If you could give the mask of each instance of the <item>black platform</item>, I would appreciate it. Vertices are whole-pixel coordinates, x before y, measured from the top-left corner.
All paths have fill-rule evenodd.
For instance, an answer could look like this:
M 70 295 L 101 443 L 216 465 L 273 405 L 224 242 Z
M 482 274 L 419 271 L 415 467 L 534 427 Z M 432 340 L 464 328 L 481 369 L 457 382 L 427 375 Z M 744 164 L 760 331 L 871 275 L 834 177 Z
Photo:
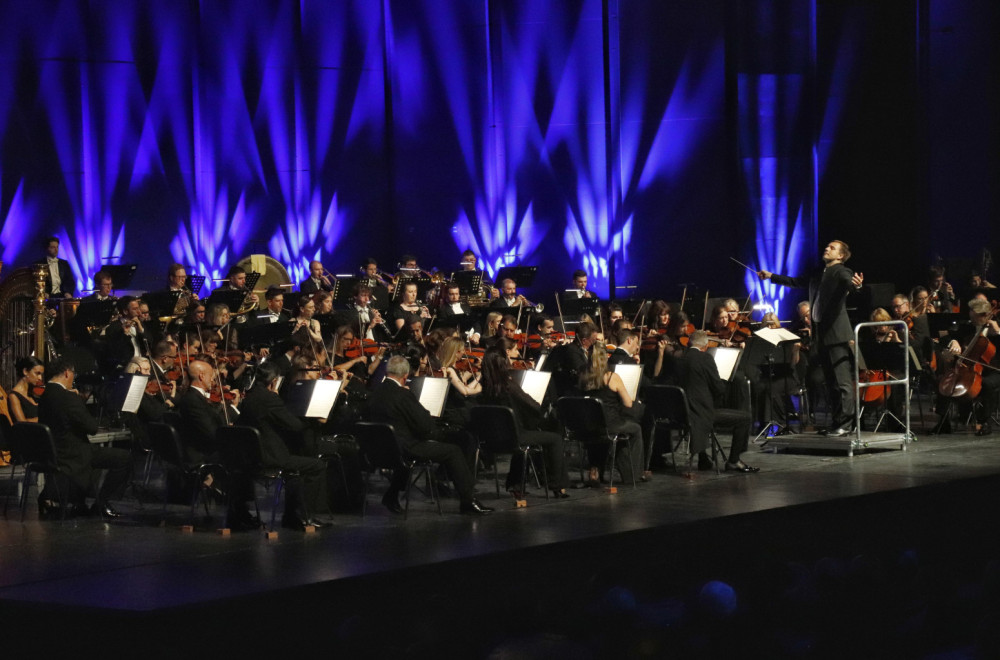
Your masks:
M 1000 496 L 1000 437 L 948 436 L 920 438 L 907 452 L 879 450 L 849 458 L 828 452 L 764 453 L 754 448 L 743 458 L 762 469 L 758 475 L 700 472 L 692 481 L 671 473 L 657 473 L 651 483 L 623 487 L 616 496 L 597 489 L 572 490 L 570 500 L 546 500 L 539 492 L 528 498 L 529 508 L 515 509 L 509 498 L 494 500 L 491 480 L 480 480 L 481 499 L 499 510 L 486 518 L 458 516 L 456 500 L 446 500 L 442 517 L 430 503 L 414 500 L 408 522 L 387 512 L 372 494 L 368 516 L 334 516 L 334 526 L 310 535 L 283 530 L 275 541 L 254 533 L 219 536 L 210 525 L 190 535 L 178 531 L 186 511 L 172 506 L 164 522 L 156 504 L 138 510 L 123 502 L 134 523 L 110 524 L 88 519 L 41 523 L 32 509 L 26 522 L 0 522 L 0 620 L 28 634 L 65 631 L 47 643 L 73 649 L 79 633 L 157 639 L 149 654 L 164 655 L 225 639 L 227 650 L 295 647 L 307 638 L 353 656 L 475 657 L 526 636 L 530 643 L 607 650 L 607 633 L 595 639 L 590 617 L 619 597 L 632 614 L 654 603 L 685 603 L 710 579 L 723 580 L 739 593 L 741 609 L 755 602 L 758 613 L 740 620 L 767 621 L 764 593 L 786 584 L 789 562 L 809 562 L 832 556 L 844 561 L 858 554 L 895 556 L 913 550 L 987 561 L 997 550 L 996 522 L 977 505 Z M 734 641 L 722 633 L 709 635 L 711 652 Z M 771 655 L 778 644 L 767 634 L 752 636 Z

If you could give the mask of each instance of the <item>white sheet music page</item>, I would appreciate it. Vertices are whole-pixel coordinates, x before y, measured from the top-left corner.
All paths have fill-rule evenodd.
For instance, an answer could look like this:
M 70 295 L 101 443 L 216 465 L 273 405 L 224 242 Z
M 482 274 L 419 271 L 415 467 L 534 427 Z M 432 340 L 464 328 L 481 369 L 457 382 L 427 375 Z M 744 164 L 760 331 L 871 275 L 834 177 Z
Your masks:
M 636 399 L 641 380 L 642 370 L 642 366 L 635 364 L 616 364 L 613 371 L 621 377 L 632 400 Z
M 706 351 L 713 356 L 721 379 L 729 381 L 736 366 L 742 349 L 737 347 L 724 347 L 720 346 L 710 348 Z
M 524 370 L 515 370 L 513 373 L 515 378 L 522 389 L 533 399 L 541 406 L 551 378 L 551 372 L 544 372 Z
M 135 413 L 138 411 L 149 377 L 141 374 L 133 374 L 129 388 L 122 406 L 122 412 Z
M 754 332 L 755 335 L 763 339 L 776 346 L 783 341 L 800 341 L 801 337 L 783 328 L 763 328 Z
M 310 418 L 327 418 L 332 410 L 343 383 L 343 381 L 337 380 L 318 380 L 311 382 L 315 383 L 312 395 L 306 410 L 305 417 Z
M 449 384 L 448 378 L 439 378 L 425 377 L 420 391 L 419 402 L 434 417 L 440 417 L 446 401 Z

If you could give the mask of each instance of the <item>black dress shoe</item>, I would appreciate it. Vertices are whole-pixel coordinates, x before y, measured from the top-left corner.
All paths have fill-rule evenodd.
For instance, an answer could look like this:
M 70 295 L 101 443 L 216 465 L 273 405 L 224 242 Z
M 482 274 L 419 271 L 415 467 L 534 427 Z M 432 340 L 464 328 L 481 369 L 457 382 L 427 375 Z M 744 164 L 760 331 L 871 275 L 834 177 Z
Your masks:
M 304 531 L 308 522 L 296 516 L 283 515 L 281 522 L 281 527 L 298 531 Z
M 226 526 L 232 531 L 238 532 L 247 531 L 255 531 L 261 529 L 263 525 L 259 517 L 249 514 L 249 512 L 240 512 L 230 512 L 227 516 Z
M 306 524 L 310 525 L 317 529 L 328 527 L 332 524 L 331 523 L 318 520 L 319 519 L 311 518 L 306 521 Z
M 468 502 L 462 502 L 460 506 L 460 513 L 468 515 L 486 515 L 494 511 L 494 509 L 483 505 L 476 499 L 473 499 Z
M 851 434 L 855 432 L 855 430 L 851 424 L 847 426 L 843 426 L 835 429 L 830 430 L 825 434 L 829 437 L 843 437 Z
M 395 491 L 389 491 L 382 497 L 382 504 L 391 512 L 395 514 L 403 514 L 404 510 L 398 500 L 398 493 Z
M 103 519 L 111 520 L 121 518 L 121 514 L 118 512 L 108 504 L 102 504 L 95 502 L 91 508 L 91 514 L 95 516 L 99 516 Z
M 552 496 L 556 499 L 564 499 L 569 498 L 569 494 L 566 491 L 566 489 L 552 489 Z
M 725 467 L 725 471 L 732 471 L 744 473 L 754 473 L 759 472 L 759 468 L 749 466 L 741 461 L 736 463 L 732 463 L 726 462 Z

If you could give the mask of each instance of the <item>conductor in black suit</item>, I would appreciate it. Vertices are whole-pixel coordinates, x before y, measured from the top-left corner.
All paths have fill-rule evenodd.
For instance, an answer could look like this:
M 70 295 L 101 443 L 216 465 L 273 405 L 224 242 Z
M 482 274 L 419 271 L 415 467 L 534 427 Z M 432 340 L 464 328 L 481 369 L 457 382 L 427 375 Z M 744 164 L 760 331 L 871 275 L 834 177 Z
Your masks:
M 842 241 L 834 240 L 827 245 L 823 253 L 824 268 L 810 277 L 794 278 L 761 270 L 757 275 L 763 280 L 769 279 L 779 285 L 800 288 L 808 288 L 812 323 L 812 345 L 817 348 L 817 356 L 824 373 L 832 409 L 832 424 L 825 434 L 835 437 L 846 436 L 854 430 L 855 406 L 853 381 L 854 362 L 853 332 L 846 310 L 846 298 L 849 293 L 861 289 L 863 274 L 854 272 L 844 264 L 851 255 L 848 245 Z
M 439 463 L 446 468 L 453 481 L 460 500 L 460 512 L 464 514 L 483 515 L 492 512 L 491 508 L 483 506 L 474 496 L 474 481 L 462 450 L 458 446 L 435 440 L 438 430 L 432 417 L 405 384 L 410 372 L 410 362 L 402 356 L 394 356 L 388 361 L 385 380 L 375 388 L 368 400 L 368 417 L 370 421 L 391 424 L 402 451 L 417 458 L 429 459 Z M 398 495 L 406 487 L 407 473 L 401 464 L 394 472 L 392 480 L 382 503 L 394 513 L 401 513 L 402 509 L 398 502 Z
M 258 367 L 254 384 L 240 405 L 240 424 L 256 428 L 260 435 L 262 447 L 262 462 L 263 466 L 296 472 L 301 476 L 288 482 L 282 526 L 291 529 L 304 530 L 306 525 L 321 527 L 327 526 L 312 516 L 326 508 L 326 464 L 322 459 L 292 455 L 285 441 L 295 442 L 305 429 L 303 422 L 289 411 L 277 391 L 279 368 L 274 362 L 265 362 Z
M 107 474 L 91 510 L 107 519 L 121 517 L 109 504 L 110 500 L 120 498 L 130 476 L 131 464 L 129 451 L 121 449 L 96 447 L 91 444 L 87 436 L 98 432 L 98 422 L 88 411 L 82 398 L 72 389 L 75 376 L 75 368 L 70 360 L 58 357 L 48 367 L 48 383 L 40 399 L 38 412 L 39 422 L 49 427 L 55 442 L 58 466 L 85 494 L 95 480 L 95 470 L 108 469 Z M 43 503 L 51 499 L 48 484 L 39 498 L 40 512 L 44 511 Z
M 679 361 L 679 381 L 685 392 L 689 403 L 691 433 L 690 440 L 690 455 L 699 454 L 699 469 L 711 468 L 711 462 L 707 455 L 710 433 L 716 428 L 731 429 L 733 434 L 729 457 L 725 466 L 725 470 L 750 473 L 760 470 L 746 464 L 739 458 L 748 448 L 751 419 L 748 411 L 718 407 L 717 402 L 722 400 L 726 390 L 726 383 L 721 379 L 714 358 L 705 352 L 708 342 L 708 335 L 699 329 L 690 336 L 688 349 Z

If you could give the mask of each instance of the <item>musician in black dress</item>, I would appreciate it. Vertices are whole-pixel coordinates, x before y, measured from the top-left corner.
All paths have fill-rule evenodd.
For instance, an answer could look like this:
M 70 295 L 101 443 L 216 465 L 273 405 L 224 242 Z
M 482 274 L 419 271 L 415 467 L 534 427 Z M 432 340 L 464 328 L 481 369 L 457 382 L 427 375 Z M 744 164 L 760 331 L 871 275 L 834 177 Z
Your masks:
M 9 410 L 13 422 L 38 422 L 38 401 L 33 389 L 44 386 L 44 364 L 38 359 L 33 356 L 28 356 L 17 361 L 15 365 L 16 373 L 20 374 L 20 378 L 11 390 L 9 400 Z

